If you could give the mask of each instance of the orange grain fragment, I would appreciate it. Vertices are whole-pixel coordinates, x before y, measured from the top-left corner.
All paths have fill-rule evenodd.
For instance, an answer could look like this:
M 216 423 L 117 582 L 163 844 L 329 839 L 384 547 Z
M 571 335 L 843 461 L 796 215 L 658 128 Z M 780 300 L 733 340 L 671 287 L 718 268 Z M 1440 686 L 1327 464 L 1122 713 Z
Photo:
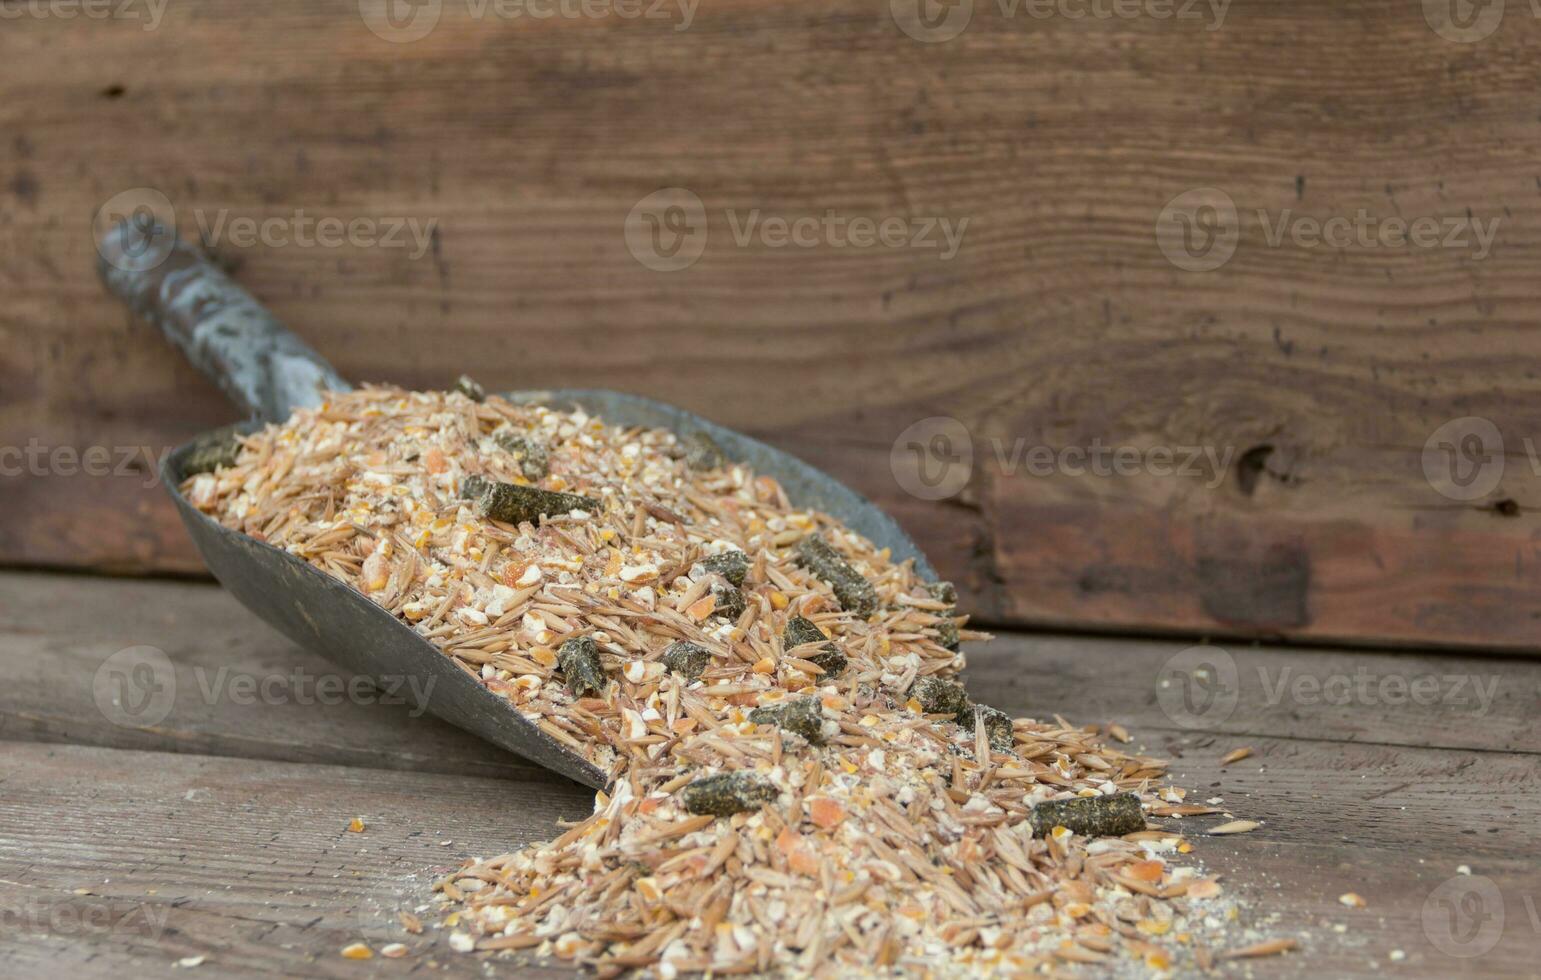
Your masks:
M 503 584 L 511 588 L 516 588 L 518 580 L 523 576 L 529 565 L 529 561 L 510 561 L 504 568 L 500 577 Z
M 1212 879 L 1199 879 L 1192 882 L 1189 886 L 1186 893 L 1188 897 L 1196 899 L 1207 899 L 1217 897 L 1222 891 L 1220 884 Z
M 798 873 L 812 876 L 817 874 L 819 867 L 817 857 L 800 834 L 788 828 L 784 828 L 776 839 L 776 846 L 783 853 L 791 870 Z
M 1128 875 L 1136 880 L 1151 883 L 1157 883 L 1162 879 L 1164 872 L 1164 864 L 1158 860 L 1152 859 L 1134 862 L 1128 865 L 1125 870 Z
M 686 611 L 692 620 L 696 622 L 703 622 L 714 610 L 716 603 L 716 597 L 711 594 L 707 594 L 690 605 Z
M 824 829 L 831 829 L 843 822 L 847 815 L 844 809 L 838 802 L 826 797 L 816 797 L 808 801 L 810 817 L 814 824 Z

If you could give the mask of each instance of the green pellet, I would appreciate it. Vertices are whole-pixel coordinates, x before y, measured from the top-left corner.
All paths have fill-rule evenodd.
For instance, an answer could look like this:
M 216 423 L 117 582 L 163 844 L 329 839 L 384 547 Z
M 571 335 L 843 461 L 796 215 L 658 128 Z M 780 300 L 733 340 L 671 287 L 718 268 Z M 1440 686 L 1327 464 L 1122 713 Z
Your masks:
M 184 477 L 210 472 L 220 468 L 234 465 L 238 457 L 240 446 L 235 433 L 229 433 L 222 437 L 197 446 L 188 453 L 183 462 L 182 473 Z
M 957 592 L 953 583 L 946 581 L 937 581 L 925 584 L 925 591 L 936 601 L 946 603 L 948 608 L 936 614 L 943 617 L 952 617 L 956 615 Z M 935 624 L 932 628 L 936 630 L 939 644 L 950 651 L 959 651 L 961 643 L 958 625 L 949 618 Z
M 1050 801 L 1038 804 L 1032 811 L 1030 821 L 1036 835 L 1045 836 L 1056 826 L 1063 826 L 1076 834 L 1101 837 L 1126 835 L 1144 830 L 1147 825 L 1138 795 L 1130 791 L 1109 796 L 1099 796 Z
M 927 714 L 947 714 L 960 722 L 966 716 L 972 718 L 971 704 L 962 685 L 937 677 L 924 677 L 917 680 L 912 686 L 909 693 L 920 703 L 923 712 Z
M 796 545 L 795 556 L 798 563 L 829 584 L 843 609 L 865 618 L 876 611 L 878 602 L 875 588 L 848 563 L 820 535 L 814 534 L 801 539 Z
M 946 649 L 957 652 L 961 647 L 961 638 L 957 624 L 949 619 L 944 619 L 933 626 L 938 635 L 938 643 Z
M 685 786 L 681 791 L 681 801 L 688 812 L 699 815 L 730 816 L 736 813 L 755 810 L 777 799 L 780 791 L 766 779 L 751 773 L 736 772 L 704 777 Z
M 576 696 L 603 694 L 607 679 L 600 660 L 596 643 L 591 637 L 585 636 L 565 640 L 558 649 L 558 665 L 563 673 L 566 686 L 569 692 Z
M 823 721 L 821 700 L 817 697 L 805 697 L 774 705 L 757 707 L 749 714 L 749 720 L 757 724 L 769 724 L 802 737 L 811 744 L 822 745 L 825 741 L 822 726 Z
M 956 606 L 958 598 L 956 588 L 952 582 L 940 580 L 925 584 L 925 590 L 934 600 L 944 603 L 950 607 Z
M 743 587 L 750 564 L 748 557 L 743 551 L 732 550 L 702 560 L 699 564 L 708 572 L 718 574 L 736 587 Z
M 746 601 L 742 592 L 737 588 L 728 584 L 713 585 L 710 590 L 715 599 L 715 604 L 712 615 L 721 616 L 731 621 L 736 622 L 746 609 Z
M 1013 723 L 1009 715 L 989 706 L 974 704 L 958 719 L 960 725 L 967 730 L 975 731 L 976 723 L 982 721 L 991 748 L 998 751 L 1011 751 L 1015 744 Z
M 848 663 L 847 659 L 835 644 L 829 640 L 816 624 L 804 617 L 796 616 L 789 620 L 784 630 L 782 639 L 784 652 L 812 642 L 825 641 L 817 654 L 803 658 L 824 670 L 824 677 L 834 677 L 841 673 Z
M 527 486 L 490 481 L 478 476 L 469 476 L 462 483 L 461 497 L 474 500 L 477 511 L 483 516 L 503 523 L 516 524 L 527 521 L 536 525 L 541 518 L 566 514 L 574 510 L 581 510 L 593 514 L 601 512 L 601 505 L 596 501 L 581 495 L 549 491 Z
M 684 451 L 684 458 L 687 466 L 692 470 L 705 471 L 721 467 L 727 459 L 724 452 L 712 437 L 703 432 L 698 431 L 686 433 L 679 441 Z
M 480 403 L 486 399 L 486 393 L 484 387 L 467 375 L 463 374 L 455 382 L 452 391 L 460 393 L 475 402 Z
M 515 458 L 522 476 L 531 481 L 537 481 L 545 477 L 549 472 L 549 452 L 543 444 L 526 436 L 510 431 L 504 431 L 494 434 L 494 441 L 503 449 Z
M 709 651 L 697 644 L 687 641 L 678 641 L 666 648 L 660 660 L 667 669 L 691 681 L 697 680 L 713 659 Z

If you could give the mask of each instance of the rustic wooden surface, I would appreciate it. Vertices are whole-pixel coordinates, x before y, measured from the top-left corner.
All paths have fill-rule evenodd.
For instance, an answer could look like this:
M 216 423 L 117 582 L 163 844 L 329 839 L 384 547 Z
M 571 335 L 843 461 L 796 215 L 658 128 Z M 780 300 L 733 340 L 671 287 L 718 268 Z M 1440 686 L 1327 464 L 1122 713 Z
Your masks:
M 587 813 L 589 792 L 529 767 L 442 723 L 384 704 L 307 702 L 283 679 L 265 704 L 230 697 L 230 678 L 320 678 L 332 668 L 273 633 L 217 588 L 198 585 L 1 573 L 0 734 L 6 764 L 0 777 L 0 974 L 99 977 L 171 973 L 174 961 L 202 954 L 219 974 L 359 976 L 374 972 L 481 976 L 476 960 L 449 953 L 438 931 L 411 938 L 394 925 L 394 912 L 428 903 L 432 879 L 464 859 L 550 835 L 557 820 Z M 1273 934 L 1305 936 L 1301 952 L 1225 971 L 1233 976 L 1537 976 L 1535 903 L 1541 895 L 1535 823 L 1541 815 L 1540 665 L 1530 659 L 1235 648 L 1237 705 L 1230 715 L 1189 729 L 1163 711 L 1158 678 L 1181 644 L 1017 635 L 971 650 L 970 684 L 1006 710 L 1043 717 L 1058 711 L 1077 723 L 1122 722 L 1144 749 L 1174 758 L 1174 781 L 1265 824 L 1251 836 L 1195 839 L 1197 856 L 1247 899 L 1251 920 Z M 1481 958 L 1456 960 L 1439 951 L 1424 930 L 1424 902 L 1463 863 L 1499 888 L 1507 915 L 1501 938 Z M 173 665 L 175 696 L 154 726 L 115 726 L 96 705 L 95 673 L 117 650 L 148 646 L 164 650 Z M 1361 676 L 1374 679 L 1441 677 L 1439 703 L 1332 705 L 1293 695 L 1275 699 L 1280 680 Z M 409 942 L 409 959 L 357 964 L 337 952 L 356 939 Z M 1479 704 L 1463 704 L 1454 676 L 1492 693 Z M 1220 756 L 1245 744 L 1254 757 L 1222 769 Z M 1345 909 L 1336 898 L 1351 889 L 1366 897 L 1367 909 Z M 343 831 L 354 815 L 366 820 L 363 835 Z
M 1535 649 L 1541 612 L 1535 389 L 1541 353 L 1541 198 L 1537 192 L 1541 23 L 1516 2 L 1493 35 L 1470 45 L 1440 38 L 1413 0 L 1236 0 L 1223 20 L 1003 15 L 998 4 L 975 0 L 970 28 L 947 43 L 919 43 L 898 30 L 885 1 L 701 3 L 687 31 L 675 20 L 476 19 L 452 1 L 428 38 L 394 45 L 368 32 L 353 0 L 169 4 L 152 31 L 140 20 L 15 16 L 4 26 L 9 97 L 0 103 L 0 285 L 0 448 L 167 447 L 232 416 L 215 391 L 103 296 L 93 277 L 88 217 L 119 191 L 155 187 L 174 203 L 185 234 L 229 216 L 437 220 L 431 249 L 217 245 L 245 282 L 351 377 L 440 386 L 467 367 L 493 387 L 589 384 L 646 392 L 756 434 L 824 466 L 895 512 L 988 622 L 1082 628 Z M 72 476 L 1 476 L 0 563 L 195 573 L 201 567 L 147 474 Z M 970 219 L 957 258 L 941 262 L 934 249 L 738 246 L 725 213 Z M 1270 246 L 1265 228 L 1292 217 L 1499 220 L 1490 255 L 1466 248 Z M 1220 477 L 1009 475 L 995 454 L 1035 446 L 1207 447 L 1232 461 Z M 629 255 L 621 230 L 634 203 L 662 186 L 686 186 L 705 202 L 709 240 L 700 261 L 679 272 L 654 272 Z M 909 497 L 890 473 L 889 452 L 906 426 L 933 415 L 958 418 L 976 450 L 968 489 L 943 504 Z M 1226 190 L 1240 211 L 1237 253 L 1215 272 L 1182 271 L 1157 248 L 1156 220 L 1169 199 L 1198 186 Z M 1437 426 L 1466 415 L 1491 418 L 1503 436 L 1504 477 L 1473 501 L 1447 500 L 1424 479 L 1421 450 Z

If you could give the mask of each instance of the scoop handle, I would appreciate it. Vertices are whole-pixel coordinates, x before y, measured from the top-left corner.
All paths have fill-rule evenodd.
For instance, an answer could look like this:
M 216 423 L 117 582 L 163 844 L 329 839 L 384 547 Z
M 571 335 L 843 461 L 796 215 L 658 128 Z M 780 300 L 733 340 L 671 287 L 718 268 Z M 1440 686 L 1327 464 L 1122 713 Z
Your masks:
M 320 405 L 326 391 L 348 391 L 352 388 L 319 354 L 288 329 L 194 245 L 179 239 L 175 231 L 162 224 L 124 220 L 107 230 L 98 245 L 98 273 L 108 291 L 124 302 L 134 314 L 157 328 L 195 367 L 219 385 L 229 399 L 259 421 L 278 422 L 288 418 L 294 408 Z

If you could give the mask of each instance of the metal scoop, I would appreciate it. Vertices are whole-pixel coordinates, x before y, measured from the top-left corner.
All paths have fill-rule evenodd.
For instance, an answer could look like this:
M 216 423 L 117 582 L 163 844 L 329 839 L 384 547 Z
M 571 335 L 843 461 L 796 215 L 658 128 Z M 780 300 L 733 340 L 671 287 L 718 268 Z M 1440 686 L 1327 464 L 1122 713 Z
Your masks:
M 385 609 L 301 559 L 222 525 L 192 506 L 179 490 L 194 460 L 233 437 L 288 418 L 293 409 L 321 404 L 325 391 L 348 391 L 352 386 L 201 252 L 164 227 L 124 222 L 108 232 L 99 245 L 98 271 L 108 290 L 161 332 L 251 417 L 251 421 L 206 433 L 169 454 L 160 476 L 209 569 L 239 601 L 296 643 L 363 677 L 394 679 L 404 691 L 425 692 L 420 707 L 499 746 L 588 785 L 602 789 L 608 780 L 602 770 L 549 736 Z M 891 552 L 895 560 L 913 559 L 924 578 L 936 576 L 918 547 L 889 516 L 849 488 L 797 458 L 676 407 L 632 394 L 605 390 L 568 389 L 508 392 L 508 400 L 567 409 L 579 406 L 612 424 L 665 428 L 682 437 L 705 433 L 731 458 L 777 479 L 797 504 L 822 510 Z

